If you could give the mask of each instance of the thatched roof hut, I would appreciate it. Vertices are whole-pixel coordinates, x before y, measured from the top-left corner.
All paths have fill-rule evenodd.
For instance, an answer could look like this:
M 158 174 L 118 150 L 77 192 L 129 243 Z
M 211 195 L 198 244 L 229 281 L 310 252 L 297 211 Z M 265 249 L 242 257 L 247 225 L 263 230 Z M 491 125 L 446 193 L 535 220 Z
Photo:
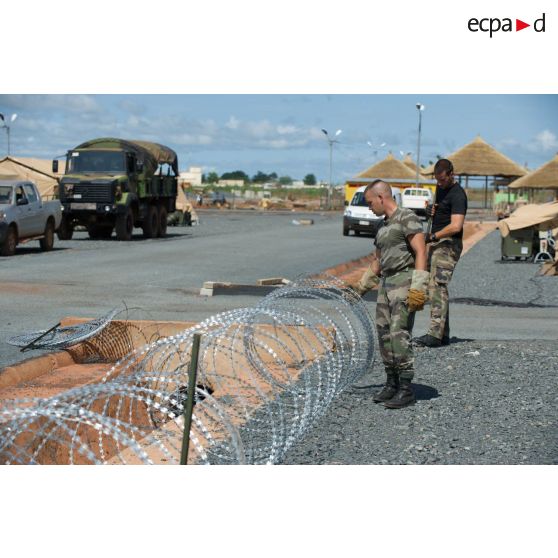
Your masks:
M 389 153 L 386 158 L 363 171 L 351 179 L 347 180 L 345 190 L 345 198 L 348 203 L 351 200 L 355 190 L 359 187 L 370 183 L 377 179 L 382 179 L 394 188 L 403 189 L 416 185 L 416 170 L 412 171 L 408 166 Z M 435 181 L 426 178 L 419 173 L 419 183 L 420 187 L 428 188 L 433 191 L 435 187 Z
M 413 172 L 409 167 L 389 153 L 386 158 L 370 167 L 356 176 L 356 179 L 363 178 L 367 178 L 396 179 L 406 181 L 414 181 L 416 178 L 416 170 Z
M 528 171 L 523 166 L 519 165 L 509 158 L 494 148 L 478 135 L 474 140 L 446 157 L 453 163 L 455 175 L 470 176 L 489 176 L 520 177 L 526 175 Z M 421 172 L 425 175 L 432 175 L 434 171 L 434 165 L 431 165 Z
M 537 169 L 521 177 L 509 184 L 509 188 L 522 188 L 545 189 L 558 189 L 558 154 L 556 154 L 553 159 L 552 159 Z

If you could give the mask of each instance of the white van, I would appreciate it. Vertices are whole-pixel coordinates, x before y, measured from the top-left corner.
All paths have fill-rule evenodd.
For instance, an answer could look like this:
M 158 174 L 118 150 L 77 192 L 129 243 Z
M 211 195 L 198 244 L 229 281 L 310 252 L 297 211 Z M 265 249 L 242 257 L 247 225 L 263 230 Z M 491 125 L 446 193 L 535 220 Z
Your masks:
M 357 237 L 362 232 L 370 234 L 375 237 L 378 230 L 383 224 L 384 217 L 375 215 L 368 207 L 364 198 L 365 185 L 356 190 L 348 206 L 345 208 L 343 220 L 343 235 L 348 236 L 351 229 Z M 401 194 L 399 188 L 392 188 L 392 193 L 398 205 L 401 205 Z
M 407 188 L 403 191 L 402 200 L 402 207 L 405 208 L 410 209 L 418 215 L 426 216 L 426 206 L 432 204 L 432 194 L 430 190 L 425 188 Z

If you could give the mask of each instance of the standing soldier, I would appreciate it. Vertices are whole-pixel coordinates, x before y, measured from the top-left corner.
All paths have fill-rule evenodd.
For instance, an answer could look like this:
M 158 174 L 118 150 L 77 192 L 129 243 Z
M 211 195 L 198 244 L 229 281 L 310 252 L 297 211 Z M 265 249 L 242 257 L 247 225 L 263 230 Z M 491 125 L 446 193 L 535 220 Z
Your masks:
M 374 401 L 392 409 L 401 408 L 415 403 L 415 397 L 411 388 L 411 383 L 414 373 L 414 361 L 412 345 L 412 330 L 414 323 L 415 311 L 422 310 L 425 302 L 429 274 L 426 270 L 426 247 L 421 223 L 415 214 L 410 210 L 398 207 L 392 195 L 390 186 L 381 180 L 376 180 L 367 187 L 364 196 L 369 207 L 377 216 L 385 215 L 384 225 L 378 232 L 376 238 L 376 252 L 371 265 L 354 288 L 361 295 L 379 284 L 376 311 L 376 324 L 381 354 L 387 378 L 386 383 L 382 390 L 374 396 Z
M 450 344 L 449 309 L 449 299 L 448 286 L 462 251 L 463 228 L 467 207 L 467 197 L 465 192 L 454 178 L 452 163 L 446 159 L 439 159 L 434 168 L 434 173 L 437 183 L 435 205 L 429 208 L 429 215 L 432 219 L 432 232 L 426 235 L 426 243 L 430 244 L 429 259 L 430 280 L 429 285 L 429 295 L 431 307 L 430 327 L 427 334 L 415 339 L 416 344 L 429 347 L 437 347 Z

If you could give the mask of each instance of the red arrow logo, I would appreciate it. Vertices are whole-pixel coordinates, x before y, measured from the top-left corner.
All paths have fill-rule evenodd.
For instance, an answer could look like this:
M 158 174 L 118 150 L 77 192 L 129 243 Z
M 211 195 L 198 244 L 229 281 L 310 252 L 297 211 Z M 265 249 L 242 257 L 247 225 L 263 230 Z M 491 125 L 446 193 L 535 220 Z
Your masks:
M 523 22 L 522 20 L 516 19 L 516 31 L 519 31 L 524 29 L 531 26 L 530 25 L 530 24 Z

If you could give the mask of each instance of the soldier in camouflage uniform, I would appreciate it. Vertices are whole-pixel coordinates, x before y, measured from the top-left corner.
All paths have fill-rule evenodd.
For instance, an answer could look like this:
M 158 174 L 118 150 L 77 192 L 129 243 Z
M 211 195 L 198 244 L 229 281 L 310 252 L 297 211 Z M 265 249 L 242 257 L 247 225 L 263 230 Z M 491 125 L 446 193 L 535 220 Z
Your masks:
M 429 211 L 432 221 L 432 233 L 427 234 L 426 241 L 430 246 L 428 262 L 430 271 L 429 294 L 431 309 L 430 327 L 427 334 L 415 339 L 416 344 L 432 347 L 450 344 L 449 311 L 449 299 L 448 286 L 462 251 L 463 224 L 467 210 L 467 197 L 465 192 L 454 179 L 452 163 L 446 159 L 440 159 L 436 164 L 434 169 L 435 177 L 437 182 L 436 203 Z
M 401 408 L 416 402 L 411 387 L 411 383 L 414 373 L 414 360 L 411 340 L 415 311 L 423 309 L 426 298 L 426 292 L 429 275 L 426 269 L 426 249 L 421 222 L 413 212 L 407 209 L 397 207 L 392 195 L 390 186 L 381 181 L 374 181 L 365 191 L 365 199 L 372 211 L 377 215 L 385 215 L 384 226 L 379 229 L 376 238 L 376 254 L 371 265 L 359 282 L 354 287 L 361 295 L 379 284 L 376 311 L 376 324 L 381 354 L 385 368 L 387 380 L 383 388 L 374 398 L 375 402 L 382 403 L 389 408 Z

